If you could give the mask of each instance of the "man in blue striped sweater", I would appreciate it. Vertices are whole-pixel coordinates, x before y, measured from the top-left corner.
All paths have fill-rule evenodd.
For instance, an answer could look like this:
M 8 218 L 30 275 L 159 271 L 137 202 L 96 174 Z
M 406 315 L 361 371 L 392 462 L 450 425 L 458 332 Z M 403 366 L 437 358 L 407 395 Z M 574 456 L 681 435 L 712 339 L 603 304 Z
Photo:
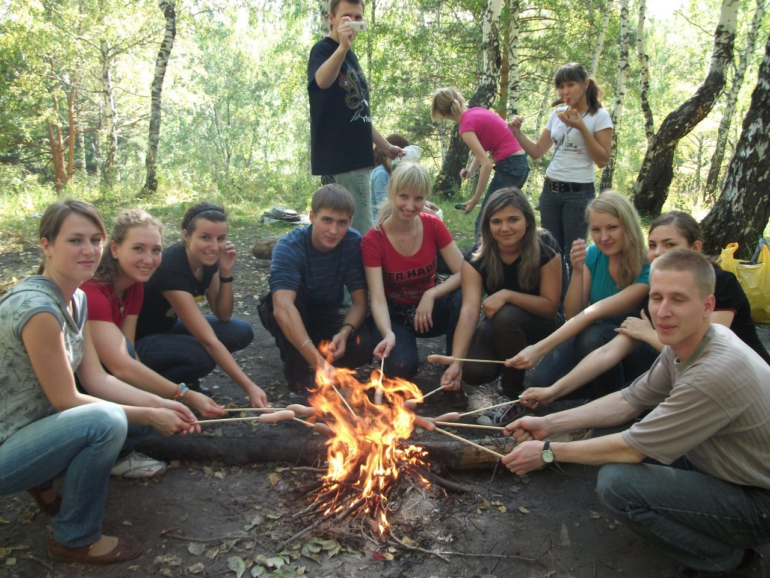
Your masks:
M 353 368 L 370 363 L 374 345 L 372 337 L 364 324 L 368 310 L 367 286 L 360 253 L 361 236 L 351 225 L 356 205 L 352 196 L 342 185 L 330 184 L 316 190 L 311 201 L 310 226 L 293 230 L 280 240 L 273 250 L 269 281 L 271 295 L 260 304 L 260 317 L 264 326 L 275 338 L 284 366 L 284 372 L 295 403 L 306 403 L 308 390 L 313 387 L 317 369 L 333 375 L 334 366 Z M 317 348 L 327 340 L 331 364 Z M 353 305 L 346 309 L 343 305 L 345 286 L 350 294 Z

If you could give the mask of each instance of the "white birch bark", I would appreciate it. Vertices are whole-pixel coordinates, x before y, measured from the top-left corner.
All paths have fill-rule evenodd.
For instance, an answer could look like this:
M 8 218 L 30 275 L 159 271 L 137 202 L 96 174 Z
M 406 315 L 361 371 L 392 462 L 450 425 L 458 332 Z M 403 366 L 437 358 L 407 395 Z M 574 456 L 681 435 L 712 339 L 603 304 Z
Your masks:
M 640 66 L 640 99 L 644 120 L 645 136 L 648 150 L 651 148 L 654 135 L 654 123 L 653 116 L 648 97 L 650 84 L 649 59 L 648 55 L 644 51 L 644 29 L 646 14 L 646 0 L 639 0 L 638 16 L 637 21 L 637 36 L 636 41 L 637 55 Z
M 101 167 L 101 183 L 106 186 L 111 186 L 117 181 L 117 169 L 116 165 L 117 149 L 117 129 L 118 121 L 111 76 L 112 57 L 110 51 L 110 47 L 108 41 L 102 41 L 101 48 L 101 69 L 100 78 L 103 115 L 102 119 L 103 123 L 101 132 L 103 161 Z
M 602 23 L 597 40 L 588 76 L 595 77 L 602 51 L 603 51 L 603 46 L 612 11 L 613 0 L 607 0 L 602 19 Z
M 508 72 L 508 114 L 512 116 L 519 113 L 519 109 L 521 96 L 520 71 L 519 48 L 519 26 L 521 10 L 521 4 L 520 0 L 509 0 L 509 11 L 510 15 L 509 32 L 509 39 L 507 48 Z

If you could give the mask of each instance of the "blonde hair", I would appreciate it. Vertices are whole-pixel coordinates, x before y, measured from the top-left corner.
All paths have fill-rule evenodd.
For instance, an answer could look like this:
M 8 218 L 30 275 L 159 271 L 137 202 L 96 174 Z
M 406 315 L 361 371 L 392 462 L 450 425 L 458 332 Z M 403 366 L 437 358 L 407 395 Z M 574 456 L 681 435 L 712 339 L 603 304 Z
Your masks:
M 430 190 L 431 179 L 426 169 L 418 164 L 406 162 L 402 162 L 393 170 L 390 181 L 387 186 L 387 198 L 380 208 L 377 215 L 375 225 L 378 229 L 386 219 L 392 214 L 396 196 L 401 190 L 408 189 L 421 193 L 426 197 Z
M 517 187 L 507 187 L 494 192 L 487 201 L 483 210 L 481 220 L 481 241 L 479 246 L 472 256 L 472 261 L 480 261 L 487 275 L 487 286 L 490 292 L 495 292 L 502 288 L 504 280 L 503 268 L 498 246 L 491 233 L 490 221 L 494 214 L 509 206 L 513 207 L 521 211 L 525 218 L 527 229 L 521 241 L 521 262 L 518 268 L 518 281 L 521 288 L 527 291 L 537 288 L 540 282 L 540 243 L 534 212 L 528 200 Z
M 457 89 L 450 87 L 445 87 L 434 90 L 431 107 L 431 119 L 435 122 L 439 122 L 444 118 L 450 116 L 454 116 L 461 111 L 466 102 L 462 95 Z
M 156 228 L 163 239 L 163 228 L 160 222 L 145 211 L 141 209 L 125 209 L 118 214 L 114 223 L 110 240 L 110 244 L 114 242 L 118 247 L 124 242 L 130 230 L 136 227 L 145 226 Z M 112 254 L 111 250 L 106 250 L 103 254 L 93 278 L 103 283 L 112 284 L 118 276 L 119 266 L 118 260 Z
M 644 239 L 637 212 L 632 204 L 624 195 L 612 190 L 606 190 L 590 202 L 586 209 L 586 221 L 589 221 L 592 212 L 598 212 L 608 214 L 619 219 L 623 235 L 623 246 L 621 252 L 617 283 L 619 290 L 628 287 L 639 276 L 647 262 Z

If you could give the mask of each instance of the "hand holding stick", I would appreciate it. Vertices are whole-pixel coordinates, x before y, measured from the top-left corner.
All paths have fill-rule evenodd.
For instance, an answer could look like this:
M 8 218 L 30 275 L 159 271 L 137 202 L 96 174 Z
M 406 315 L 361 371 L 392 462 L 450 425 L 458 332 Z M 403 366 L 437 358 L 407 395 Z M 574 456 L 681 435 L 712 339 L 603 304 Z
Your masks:
M 449 356 L 437 355 L 433 354 L 428 356 L 427 360 L 431 363 L 437 363 L 445 365 L 449 365 L 456 361 L 459 361 L 475 363 L 482 363 L 505 364 L 505 360 L 495 360 L 473 359 L 464 358 Z
M 484 412 L 488 410 L 493 409 L 500 407 L 517 403 L 521 403 L 521 399 L 517 399 L 498 404 L 470 411 L 459 415 L 459 417 L 463 417 L 477 413 Z

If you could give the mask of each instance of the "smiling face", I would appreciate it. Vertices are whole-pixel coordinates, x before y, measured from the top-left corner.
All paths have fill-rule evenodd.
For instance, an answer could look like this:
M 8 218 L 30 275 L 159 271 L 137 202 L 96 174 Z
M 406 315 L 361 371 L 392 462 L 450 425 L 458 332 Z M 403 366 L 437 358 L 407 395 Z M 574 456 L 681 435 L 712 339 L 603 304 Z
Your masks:
M 525 216 L 521 210 L 512 206 L 507 206 L 493 214 L 490 218 L 489 223 L 491 234 L 501 252 L 515 252 L 521 250 L 521 244 L 528 230 L 528 225 Z
M 602 252 L 607 256 L 619 255 L 623 248 L 623 232 L 621 222 L 619 218 L 607 213 L 596 211 L 591 211 L 589 216 L 590 232 L 593 241 Z
M 709 315 L 713 312 L 715 303 L 713 294 L 703 297 L 692 271 L 662 270 L 653 270 L 650 281 L 649 309 L 658 337 L 663 344 L 671 346 L 679 358 L 684 360 L 692 353 L 701 341 L 709 326 Z
M 393 218 L 406 221 L 410 221 L 422 211 L 426 199 L 424 193 L 410 188 L 405 188 L 396 192 L 394 202 Z
M 145 225 L 132 227 L 126 234 L 123 242 L 119 245 L 113 241 L 110 244 L 110 250 L 114 258 L 118 261 L 119 273 L 134 282 L 147 282 L 161 262 L 162 250 L 162 236 L 156 227 Z
M 573 108 L 577 107 L 585 97 L 586 90 L 588 86 L 589 80 L 582 82 L 574 80 L 567 80 L 557 85 L 557 92 L 559 96 L 565 104 Z
M 228 225 L 226 221 L 214 222 L 199 217 L 195 222 L 195 229 L 191 234 L 183 230 L 183 237 L 187 247 L 187 251 L 188 259 L 193 267 L 197 265 L 214 265 L 224 251 L 227 238 Z
M 674 225 L 661 225 L 656 227 L 649 233 L 648 240 L 648 261 L 651 263 L 659 256 L 671 250 L 679 248 L 689 249 L 700 252 L 702 248 L 702 242 L 696 241 L 692 246 L 682 234 Z
M 104 238 L 102 232 L 92 220 L 81 214 L 73 212 L 63 220 L 57 236 L 52 242 L 45 238 L 41 239 L 41 245 L 46 259 L 45 272 L 52 277 L 56 277 L 79 283 L 86 281 L 92 277 L 95 271 L 102 254 Z
M 351 224 L 351 215 L 330 209 L 324 208 L 315 213 L 311 211 L 309 218 L 313 227 L 311 235 L 311 241 L 314 248 L 319 251 L 324 252 L 330 251 L 339 245 L 345 236 Z

